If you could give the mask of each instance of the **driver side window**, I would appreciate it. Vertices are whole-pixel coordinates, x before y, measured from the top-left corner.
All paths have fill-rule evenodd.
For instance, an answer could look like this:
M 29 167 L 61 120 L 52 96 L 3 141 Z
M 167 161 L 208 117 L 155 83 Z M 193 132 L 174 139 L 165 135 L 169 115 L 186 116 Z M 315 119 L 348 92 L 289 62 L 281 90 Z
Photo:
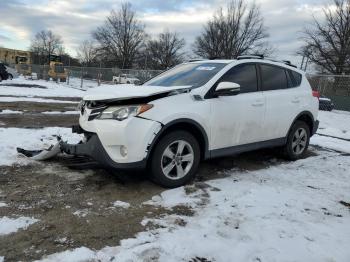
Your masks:
M 232 68 L 222 76 L 219 82 L 232 82 L 236 83 L 240 85 L 240 93 L 258 92 L 257 73 L 255 64 L 241 64 Z

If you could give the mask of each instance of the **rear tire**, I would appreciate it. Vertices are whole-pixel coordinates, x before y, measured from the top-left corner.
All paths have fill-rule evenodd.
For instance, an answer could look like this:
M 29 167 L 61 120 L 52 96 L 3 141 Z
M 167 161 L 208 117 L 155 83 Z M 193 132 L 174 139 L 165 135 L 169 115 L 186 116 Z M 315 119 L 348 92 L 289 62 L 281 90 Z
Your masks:
M 183 185 L 190 181 L 196 175 L 200 161 L 200 148 L 198 142 L 193 135 L 185 131 L 175 131 L 163 136 L 156 145 L 150 160 L 151 178 L 154 182 L 162 186 L 170 188 L 178 187 Z
M 297 160 L 304 157 L 307 151 L 309 145 L 310 139 L 310 129 L 308 125 L 304 122 L 302 121 L 296 121 L 293 125 L 289 133 L 287 138 L 287 142 L 283 149 L 284 155 L 287 159 L 292 160 Z

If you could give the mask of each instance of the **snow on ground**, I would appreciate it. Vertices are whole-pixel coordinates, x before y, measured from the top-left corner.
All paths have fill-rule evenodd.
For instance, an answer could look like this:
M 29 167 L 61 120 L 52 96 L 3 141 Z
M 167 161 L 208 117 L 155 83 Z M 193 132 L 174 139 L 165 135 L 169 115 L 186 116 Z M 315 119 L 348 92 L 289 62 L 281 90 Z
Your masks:
M 68 101 L 62 100 L 50 99 L 34 97 L 0 97 L 0 102 L 31 102 L 50 103 L 71 103 L 76 104 L 79 102 L 73 101 Z
M 25 229 L 32 224 L 33 224 L 39 221 L 39 220 L 32 218 L 28 217 L 10 218 L 5 216 L 0 218 L 0 236 L 16 232 L 17 231 L 20 229 Z
M 78 87 L 80 86 L 69 86 L 64 83 L 56 83 L 52 81 L 38 80 L 28 80 L 22 77 L 11 80 L 3 81 L 0 86 L 0 95 L 28 96 L 34 96 L 57 97 L 81 97 L 85 94 L 84 90 L 79 90 L 71 87 Z M 47 88 L 24 87 L 20 87 L 10 86 L 14 84 L 35 85 L 46 87 Z
M 66 114 L 79 114 L 79 111 L 43 111 L 45 112 L 41 112 L 41 114 L 53 115 Z M 7 110 L 0 110 L 0 114 L 22 114 L 25 112 L 23 111 L 9 110 L 5 109 Z
M 0 208 L 3 207 L 7 207 L 8 205 L 6 203 L 2 202 L 0 202 Z
M 349 171 L 350 158 L 333 152 L 319 151 L 319 155 L 302 160 L 274 166 L 261 170 L 251 172 L 239 170 L 228 171 L 229 177 L 206 182 L 208 186 L 199 188 L 199 192 L 185 193 L 184 187 L 166 191 L 159 196 L 163 202 L 174 206 L 176 197 L 179 197 L 179 202 L 193 207 L 196 213 L 193 217 L 169 216 L 152 222 L 161 224 L 161 228 L 140 233 L 134 238 L 121 241 L 121 246 L 109 247 L 96 251 L 84 247 L 47 256 L 43 261 L 84 261 L 88 260 L 115 261 L 146 261 L 152 257 L 162 261 L 189 261 L 196 257 L 204 258 L 214 261 L 248 261 L 331 261 L 348 262 L 350 258 L 348 244 L 350 240 L 350 213 L 348 208 L 339 203 L 339 201 L 350 201 Z M 179 220 L 183 221 L 182 226 L 177 224 Z
M 25 164 L 31 162 L 24 157 L 18 156 L 16 151 L 16 147 L 21 147 L 25 149 L 33 150 L 37 150 L 43 148 L 48 148 L 52 144 L 56 144 L 57 140 L 53 135 L 62 136 L 63 140 L 68 140 L 68 142 L 75 143 L 79 142 L 81 138 L 80 136 L 71 132 L 71 128 L 67 128 L 49 127 L 50 128 L 38 129 L 7 128 L 0 128 L 0 165 L 11 165 L 15 163 Z
M 80 247 L 82 248 L 78 248 L 73 251 L 68 250 L 61 253 L 60 253 L 59 257 L 57 257 L 55 258 L 54 256 L 51 258 L 41 260 L 46 262 L 50 261 L 61 262 L 65 262 L 82 261 L 80 262 L 90 261 L 91 257 L 94 257 L 94 252 L 91 250 L 85 247 Z
M 315 135 L 311 138 L 310 142 L 311 144 L 335 150 L 350 154 L 350 141 L 346 141 L 335 138 L 326 137 L 326 136 Z
M 44 111 L 46 112 L 42 112 L 42 114 L 46 114 L 50 115 L 54 114 L 52 115 L 61 114 L 79 114 L 79 111 L 66 111 L 62 112 L 56 111 Z
M 129 203 L 117 200 L 118 201 L 116 201 L 113 203 L 113 207 L 122 208 L 126 208 L 126 209 L 130 207 L 130 204 Z
M 320 124 L 317 134 L 312 137 L 310 142 L 312 145 L 316 145 L 343 152 L 350 153 L 350 141 L 342 140 L 340 139 L 350 139 L 350 112 L 333 110 L 332 112 L 323 111 L 319 111 L 319 115 L 318 117 Z M 326 137 L 331 136 L 333 137 Z
M 318 130 L 317 133 L 322 134 L 324 134 L 343 138 L 350 139 L 350 112 L 334 110 L 332 112 L 324 111 L 319 111 L 319 115 L 320 125 Z
M 79 78 L 73 77 L 69 79 L 69 83 L 68 86 L 79 89 L 86 90 L 92 88 L 98 87 L 98 85 L 97 80 L 89 80 L 85 79 L 84 78 L 82 88 L 81 85 L 81 79 Z M 101 85 L 103 85 L 102 83 Z
M 0 114 L 23 114 L 23 111 L 10 110 L 4 109 L 6 110 L 0 110 Z

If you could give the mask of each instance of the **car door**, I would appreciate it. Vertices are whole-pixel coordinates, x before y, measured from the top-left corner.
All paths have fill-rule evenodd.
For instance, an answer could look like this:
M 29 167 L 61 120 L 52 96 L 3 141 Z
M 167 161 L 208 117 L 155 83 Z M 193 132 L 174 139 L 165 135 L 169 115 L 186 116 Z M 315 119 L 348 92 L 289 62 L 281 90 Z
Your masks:
M 301 99 L 299 89 L 294 85 L 293 87 L 291 76 L 288 69 L 270 64 L 261 64 L 259 65 L 261 77 L 261 87 L 266 100 L 266 112 L 264 126 L 262 130 L 262 134 L 265 140 L 271 140 L 285 137 L 287 135 L 288 131 L 292 124 L 294 119 L 300 111 L 300 105 Z
M 214 86 L 213 89 L 221 82 L 233 82 L 240 85 L 240 92 L 238 95 L 226 96 L 221 96 L 211 99 L 211 111 L 210 120 L 211 132 L 210 147 L 212 150 L 226 148 L 260 141 L 261 131 L 263 124 L 265 109 L 265 100 L 263 94 L 258 88 L 257 66 L 253 63 L 244 63 L 236 66 L 232 68 L 221 77 Z

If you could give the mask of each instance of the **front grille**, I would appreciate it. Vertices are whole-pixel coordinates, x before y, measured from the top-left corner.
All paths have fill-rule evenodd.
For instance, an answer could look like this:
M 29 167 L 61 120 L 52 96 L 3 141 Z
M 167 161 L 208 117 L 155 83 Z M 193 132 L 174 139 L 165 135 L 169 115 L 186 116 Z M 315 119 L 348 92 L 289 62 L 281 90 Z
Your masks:
M 88 117 L 88 121 L 94 120 L 95 118 L 107 108 L 107 106 L 103 106 L 105 107 L 96 108 L 91 111 Z
M 104 103 L 96 101 L 84 101 L 83 105 L 82 106 L 81 113 L 83 114 L 86 108 L 91 109 L 91 110 L 88 116 L 88 121 L 94 120 L 96 117 L 108 107 L 106 103 Z

